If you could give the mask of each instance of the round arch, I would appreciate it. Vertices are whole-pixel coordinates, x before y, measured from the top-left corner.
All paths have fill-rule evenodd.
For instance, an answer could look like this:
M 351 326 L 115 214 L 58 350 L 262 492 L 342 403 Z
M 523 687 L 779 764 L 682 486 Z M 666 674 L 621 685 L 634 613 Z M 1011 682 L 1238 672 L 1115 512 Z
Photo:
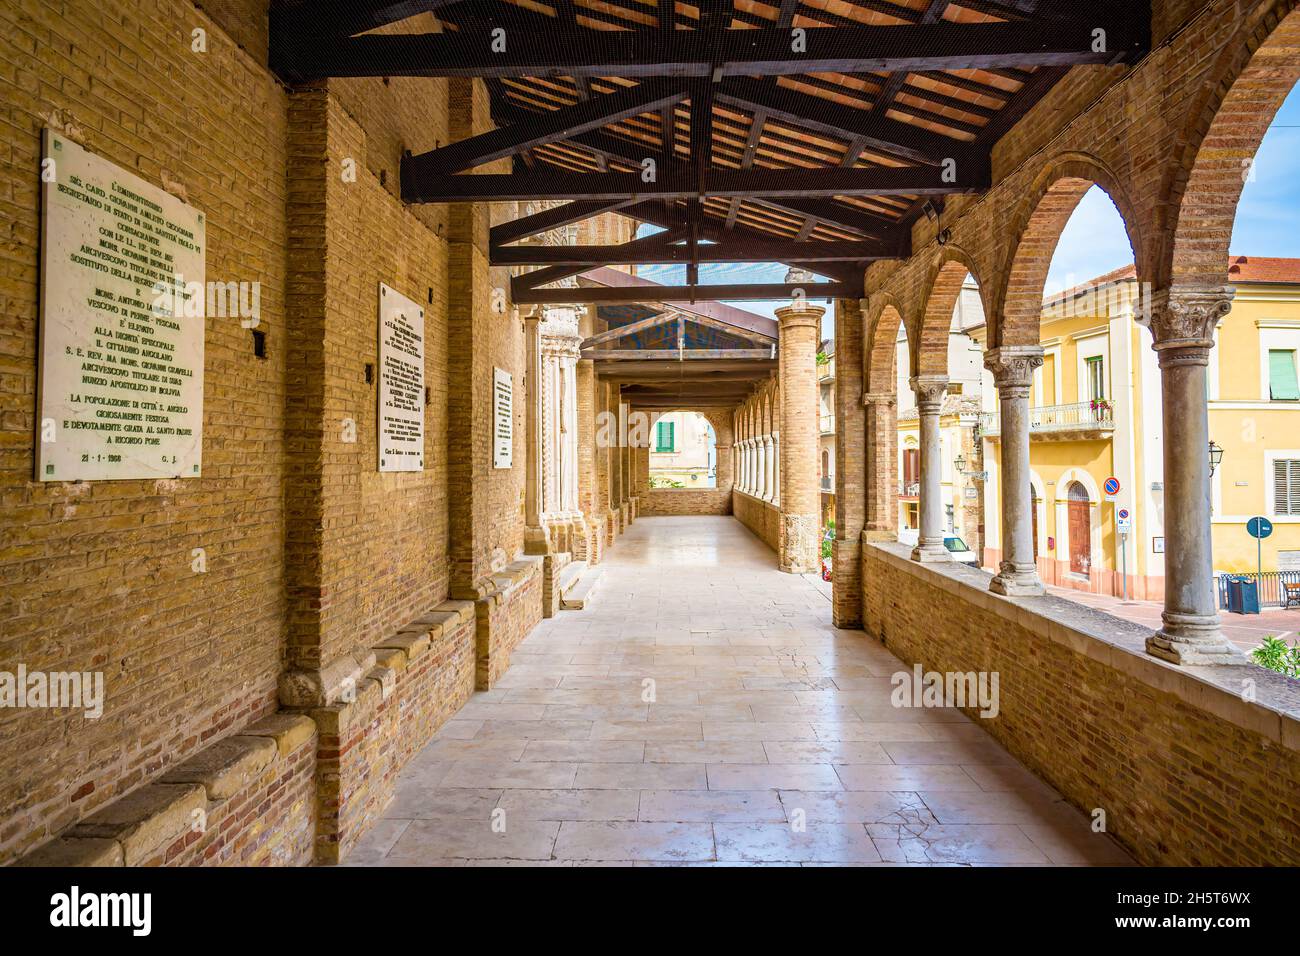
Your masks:
M 870 336 L 866 351 L 866 392 L 871 394 L 894 393 L 896 389 L 896 346 L 899 327 L 907 329 L 901 312 L 893 303 L 883 305 L 870 327 Z M 909 334 L 909 352 L 915 350 L 911 348 L 911 340 Z
M 954 311 L 968 275 L 976 282 L 986 317 L 988 312 L 983 285 L 978 271 L 969 255 L 959 247 L 951 245 L 941 246 L 927 272 L 926 295 L 920 314 L 920 327 L 916 336 L 909 333 L 909 346 L 917 340 L 920 347 L 910 348 L 911 367 L 908 375 L 946 375 L 948 371 L 948 347 Z
M 1075 467 L 1071 467 L 1064 472 L 1057 481 L 1058 499 L 1065 500 L 1065 495 L 1061 491 L 1076 482 L 1086 491 L 1090 505 L 1099 505 L 1101 501 L 1100 489 L 1090 474 L 1085 470 Z
M 1158 287 L 1208 288 L 1228 285 L 1229 247 L 1239 200 L 1259 145 L 1285 99 L 1300 79 L 1300 4 L 1295 0 L 1277 0 L 1257 6 L 1226 42 L 1211 74 L 1218 82 L 1207 83 L 1201 96 L 1193 104 L 1179 142 L 1185 143 L 1183 154 L 1170 163 L 1161 195 L 1173 221 L 1165 231 L 1166 244 L 1158 256 L 1154 278 Z
M 989 347 L 1038 344 L 1044 288 L 1054 253 L 1063 230 L 1084 195 L 1094 186 L 1103 190 L 1116 207 L 1124 224 L 1139 279 L 1150 275 L 1133 205 L 1117 179 L 1099 159 L 1083 153 L 1067 153 L 1056 157 L 1043 168 L 1022 204 L 1011 233 L 1014 238 L 1003 274 L 1003 286 L 985 299 Z

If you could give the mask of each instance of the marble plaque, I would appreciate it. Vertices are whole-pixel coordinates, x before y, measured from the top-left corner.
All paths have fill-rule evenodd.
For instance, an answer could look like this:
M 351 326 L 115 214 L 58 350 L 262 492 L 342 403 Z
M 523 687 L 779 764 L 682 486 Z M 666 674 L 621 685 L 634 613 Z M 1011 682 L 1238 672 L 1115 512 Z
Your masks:
M 513 378 L 511 373 L 495 367 L 493 380 L 494 410 L 493 459 L 494 469 L 508 469 L 512 467 L 513 449 Z
M 105 480 L 196 477 L 201 474 L 205 313 L 205 218 L 202 212 L 137 176 L 93 154 L 49 128 L 43 133 L 41 287 L 36 478 L 47 481 Z
M 379 286 L 378 413 L 378 467 L 380 472 L 419 471 L 424 469 L 424 411 L 425 377 L 424 310 L 417 303 L 381 282 Z

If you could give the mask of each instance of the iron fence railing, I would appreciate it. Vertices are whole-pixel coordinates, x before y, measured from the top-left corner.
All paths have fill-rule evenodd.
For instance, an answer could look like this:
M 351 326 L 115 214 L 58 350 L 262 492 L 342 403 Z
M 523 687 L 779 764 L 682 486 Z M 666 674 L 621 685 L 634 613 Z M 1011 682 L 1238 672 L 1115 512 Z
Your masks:
M 1114 429 L 1114 406 L 1108 401 L 1092 401 L 1058 405 L 1032 407 L 1029 411 L 1029 432 L 1047 432 L 1091 428 Z M 987 435 L 1000 434 L 1000 416 L 997 410 L 980 414 L 980 430 Z
M 1257 572 L 1237 574 L 1218 574 L 1215 578 L 1219 609 L 1224 610 L 1228 609 L 1228 587 L 1230 578 L 1244 579 L 1256 584 L 1258 588 L 1258 598 L 1260 607 L 1285 607 L 1287 603 L 1286 585 L 1300 586 L 1300 570 L 1263 572 L 1262 576 Z

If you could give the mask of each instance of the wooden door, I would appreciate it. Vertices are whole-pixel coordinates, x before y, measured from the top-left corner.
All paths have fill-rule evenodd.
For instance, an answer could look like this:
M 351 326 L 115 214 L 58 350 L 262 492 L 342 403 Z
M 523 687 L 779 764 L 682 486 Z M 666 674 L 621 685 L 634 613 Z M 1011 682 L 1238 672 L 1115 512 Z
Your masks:
M 1038 557 L 1038 536 L 1039 532 L 1038 517 L 1038 509 L 1040 500 L 1034 493 L 1031 498 L 1032 536 L 1032 549 L 1033 557 L 1036 564 Z
M 1068 514 L 1069 528 L 1070 572 L 1086 576 L 1090 573 L 1091 555 L 1090 506 L 1086 491 L 1078 482 L 1073 482 L 1069 490 Z

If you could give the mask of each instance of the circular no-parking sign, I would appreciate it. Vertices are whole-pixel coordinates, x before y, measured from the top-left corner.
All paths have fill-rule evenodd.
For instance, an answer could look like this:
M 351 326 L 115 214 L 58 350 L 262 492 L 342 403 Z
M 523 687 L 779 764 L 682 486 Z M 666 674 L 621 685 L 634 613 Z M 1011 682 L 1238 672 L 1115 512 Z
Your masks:
M 1116 477 L 1112 476 L 1107 478 L 1104 484 L 1104 490 L 1107 495 L 1118 495 L 1121 486 L 1119 481 Z
M 1258 539 L 1263 539 L 1269 537 L 1273 531 L 1273 526 L 1271 521 L 1265 517 L 1259 516 L 1250 518 L 1246 524 L 1247 531 L 1250 535 Z

